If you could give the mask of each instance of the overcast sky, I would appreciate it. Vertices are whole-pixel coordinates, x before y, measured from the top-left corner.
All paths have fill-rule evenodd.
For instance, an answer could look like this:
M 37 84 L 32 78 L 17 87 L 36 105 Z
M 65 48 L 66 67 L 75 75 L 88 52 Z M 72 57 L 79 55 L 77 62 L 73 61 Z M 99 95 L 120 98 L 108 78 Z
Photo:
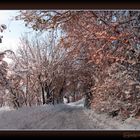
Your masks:
M 13 49 L 11 50 L 16 51 L 19 41 L 19 39 L 21 36 L 21 34 L 23 34 L 27 32 L 28 32 L 32 31 L 30 30 L 26 27 L 24 25 L 23 21 L 16 21 L 11 19 L 18 14 L 19 14 L 18 12 L 20 11 L 16 10 L 0 10 L 0 24 L 4 24 L 8 27 L 7 28 L 3 33 L 0 33 L 0 35 L 3 35 L 2 43 L 0 43 L 0 51 L 2 51 L 8 49 Z

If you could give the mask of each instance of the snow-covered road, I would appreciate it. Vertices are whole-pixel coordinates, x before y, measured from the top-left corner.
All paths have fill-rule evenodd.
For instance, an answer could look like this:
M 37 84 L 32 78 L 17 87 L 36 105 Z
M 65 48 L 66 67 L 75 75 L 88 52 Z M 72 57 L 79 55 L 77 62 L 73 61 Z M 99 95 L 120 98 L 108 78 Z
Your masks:
M 110 130 L 123 129 L 121 130 L 132 129 L 140 129 L 138 121 L 133 121 L 130 119 L 125 122 L 122 122 L 113 118 L 111 118 L 108 116 L 104 114 L 97 114 L 93 111 L 85 109 L 83 106 L 83 100 L 73 103 L 56 105 L 56 106 L 51 105 L 47 105 L 28 107 L 24 107 L 18 110 L 11 110 L 8 108 L 1 108 L 0 111 L 0 129 L 4 130 L 8 129 L 9 130 L 57 130 L 97 130 L 101 129 Z
M 84 101 L 79 101 L 81 102 L 71 103 L 67 105 L 66 104 L 62 104 L 55 106 L 51 105 L 47 105 L 36 107 L 30 107 L 32 108 L 25 107 L 18 110 L 11 110 L 7 109 L 7 111 L 1 110 L 0 113 L 0 129 L 44 129 L 68 129 L 90 129 L 94 127 L 90 125 L 92 124 L 89 118 L 84 112 L 83 104 L 81 103 Z
M 90 122 L 88 117 L 84 114 L 83 109 L 82 107 L 77 108 L 71 107 L 69 107 L 65 105 L 63 106 L 60 107 L 62 108 L 55 110 L 57 109 L 52 109 L 52 112 L 47 115 L 47 114 L 42 116 L 39 120 L 34 121 L 33 123 L 29 125 L 29 127 L 26 126 L 25 129 L 90 129 Z

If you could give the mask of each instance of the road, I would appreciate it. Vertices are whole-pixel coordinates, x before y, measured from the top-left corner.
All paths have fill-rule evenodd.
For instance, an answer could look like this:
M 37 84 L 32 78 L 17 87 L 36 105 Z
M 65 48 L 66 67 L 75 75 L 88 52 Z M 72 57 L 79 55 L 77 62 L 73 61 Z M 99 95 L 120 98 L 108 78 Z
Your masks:
M 93 124 L 91 127 L 92 122 L 89 118 L 84 112 L 84 108 L 83 107 L 79 107 L 64 105 L 63 105 L 59 108 L 53 108 L 51 112 L 47 114 L 48 113 L 44 114 L 46 113 L 39 114 L 40 117 L 34 121 L 31 121 L 31 123 L 25 123 L 23 127 L 19 128 L 22 129 L 54 129 L 52 130 L 59 129 L 78 129 L 92 129 L 94 128 Z
M 125 123 L 116 119 L 112 118 L 111 118 L 105 114 L 98 114 L 91 110 L 88 110 L 83 107 L 83 102 L 81 99 L 81 101 L 73 103 L 68 104 L 50 105 L 45 105 L 29 107 L 23 107 L 18 110 L 10 110 L 0 109 L 0 129 L 5 130 L 5 129 L 12 130 L 110 130 L 123 129 L 121 130 L 130 129 L 140 129 L 138 121 L 132 121 L 132 119 L 127 120 L 127 122 Z

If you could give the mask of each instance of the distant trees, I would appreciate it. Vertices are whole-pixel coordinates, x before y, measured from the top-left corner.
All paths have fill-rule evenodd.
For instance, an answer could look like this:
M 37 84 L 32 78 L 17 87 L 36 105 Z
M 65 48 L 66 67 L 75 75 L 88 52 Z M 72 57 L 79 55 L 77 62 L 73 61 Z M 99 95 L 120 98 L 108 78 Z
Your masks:
M 24 95 L 25 103 L 26 105 L 39 104 L 54 103 L 52 104 L 58 103 L 63 101 L 63 92 L 65 80 L 63 75 L 63 71 L 61 67 L 61 64 L 63 60 L 62 56 L 58 54 L 63 54 L 61 48 L 57 47 L 57 44 L 54 49 L 52 48 L 55 42 L 51 42 L 53 41 L 51 39 L 50 42 L 48 37 L 46 41 L 46 39 L 42 37 L 40 41 L 38 37 L 30 39 L 24 36 L 21 39 L 18 50 L 15 58 L 13 58 L 15 63 L 13 67 L 12 71 L 14 71 L 14 75 L 18 75 L 22 78 L 21 83 L 19 82 L 21 86 L 22 91 L 24 91 Z

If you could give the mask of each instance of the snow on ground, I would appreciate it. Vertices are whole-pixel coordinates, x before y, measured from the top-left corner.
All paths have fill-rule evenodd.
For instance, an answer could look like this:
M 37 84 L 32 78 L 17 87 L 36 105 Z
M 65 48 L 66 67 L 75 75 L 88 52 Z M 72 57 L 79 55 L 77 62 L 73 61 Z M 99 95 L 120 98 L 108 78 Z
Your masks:
M 67 103 L 69 104 L 67 105 L 78 107 L 84 107 L 84 105 L 85 99 L 83 97 L 82 99 L 76 102 Z
M 5 106 L 0 108 L 0 113 L 4 112 L 5 111 L 9 111 L 13 109 L 8 106 Z
M 8 107 L 4 107 L 0 108 L 0 129 L 5 130 L 57 130 L 136 130 L 134 129 L 140 130 L 140 126 L 139 125 L 140 121 L 135 119 L 130 118 L 125 121 L 118 120 L 115 118 L 111 118 L 105 114 L 98 114 L 91 110 L 86 109 L 83 107 L 84 103 L 84 99 L 72 103 L 55 105 L 45 105 L 29 107 L 23 107 L 17 110 L 12 109 Z
M 46 117 L 47 118 L 48 116 L 52 111 L 55 108 L 56 113 L 59 109 L 60 108 L 62 108 L 60 104 L 59 108 L 54 106 L 48 105 L 40 105 L 42 106 L 25 107 L 21 108 L 21 109 L 8 111 L 6 110 L 1 113 L 0 114 L 0 129 L 30 129 L 32 126 L 36 125 L 36 121 L 37 123 L 41 122 L 42 119 Z M 37 127 L 36 129 L 38 129 Z

